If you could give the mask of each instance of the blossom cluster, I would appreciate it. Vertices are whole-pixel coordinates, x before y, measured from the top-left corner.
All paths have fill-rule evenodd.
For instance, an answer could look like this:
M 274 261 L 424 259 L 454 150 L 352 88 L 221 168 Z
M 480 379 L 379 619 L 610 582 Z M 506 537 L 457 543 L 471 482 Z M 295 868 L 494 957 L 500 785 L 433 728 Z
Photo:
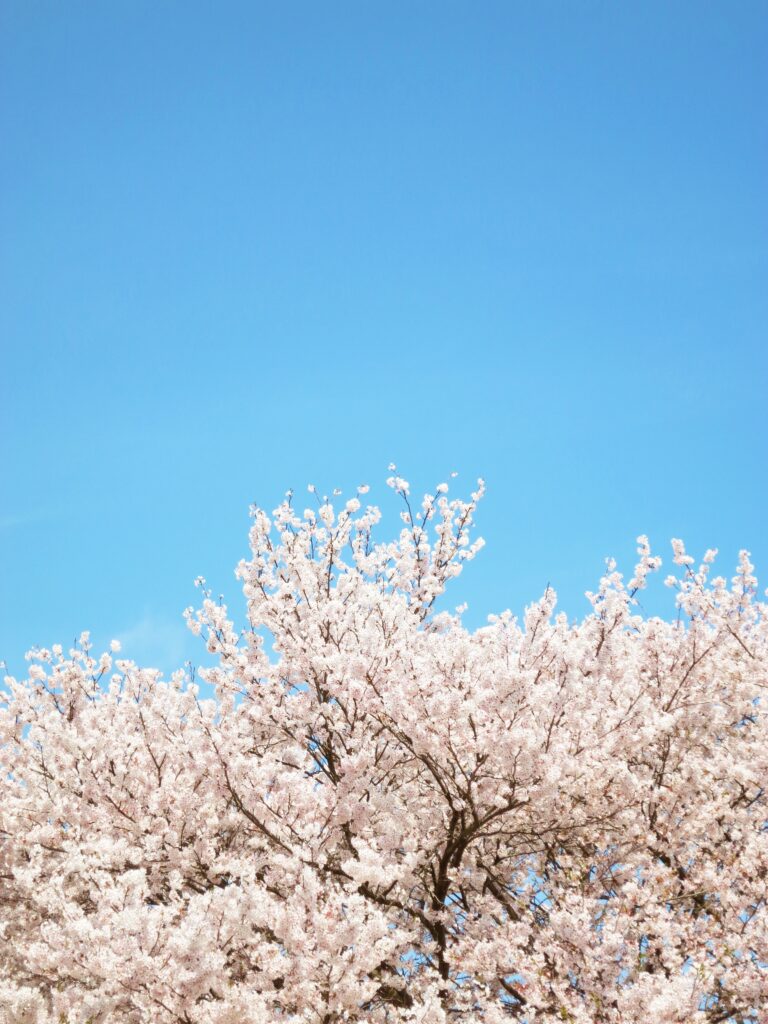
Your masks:
M 300 512 L 289 495 L 272 514 L 252 509 L 251 554 L 238 568 L 248 612 L 244 630 L 206 589 L 186 620 L 214 657 L 215 667 L 162 676 L 120 657 L 119 645 L 96 657 L 86 633 L 74 648 L 33 651 L 26 680 L 7 678 L 0 699 L 0 1015 L 9 1024 L 189 1024 L 526 1022 L 530 1024 L 705 1024 L 768 1021 L 768 832 L 766 827 L 768 620 L 746 551 L 732 580 L 710 577 L 714 551 L 697 566 L 680 541 L 673 542 L 677 612 L 670 621 L 642 614 L 637 595 L 662 562 L 639 537 L 637 566 L 627 583 L 611 562 L 580 623 L 558 612 L 551 588 L 518 620 L 507 611 L 473 632 L 444 607 L 444 590 L 481 547 L 472 526 L 483 485 L 467 501 L 451 498 L 444 483 L 417 505 L 402 477 L 389 478 L 403 505 L 401 530 L 393 540 L 377 540 L 380 510 L 364 503 L 367 487 L 343 504 L 316 495 L 313 507 Z

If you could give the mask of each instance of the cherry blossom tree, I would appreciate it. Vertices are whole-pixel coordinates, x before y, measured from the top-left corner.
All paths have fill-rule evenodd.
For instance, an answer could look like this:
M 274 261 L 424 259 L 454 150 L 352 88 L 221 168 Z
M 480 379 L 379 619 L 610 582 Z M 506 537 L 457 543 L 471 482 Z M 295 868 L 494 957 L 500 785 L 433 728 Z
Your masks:
M 381 515 L 359 495 L 343 504 L 316 497 L 311 510 L 299 511 L 289 495 L 271 516 L 254 507 L 250 557 L 238 567 L 247 606 L 247 627 L 241 632 L 203 584 L 201 609 L 185 613 L 216 663 L 198 674 L 212 697 L 204 697 L 189 669 L 168 680 L 111 652 L 94 655 L 87 634 L 67 653 L 57 646 L 32 652 L 27 680 L 6 679 L 0 707 L 0 1017 L 10 1024 L 176 1022 L 180 1024 L 529 1022 L 700 1024 L 768 1021 L 768 834 L 766 830 L 768 622 L 746 551 L 732 581 L 711 577 L 712 550 L 697 568 L 680 541 L 673 541 L 677 613 L 671 622 L 641 614 L 637 596 L 660 563 L 640 537 L 638 565 L 626 583 L 611 561 L 583 622 L 569 623 L 550 589 L 517 620 L 507 611 L 473 632 L 438 599 L 482 544 L 471 535 L 482 483 L 468 501 L 449 498 L 446 485 L 413 504 L 404 479 L 388 481 L 403 501 L 402 528 L 394 541 L 374 539 Z

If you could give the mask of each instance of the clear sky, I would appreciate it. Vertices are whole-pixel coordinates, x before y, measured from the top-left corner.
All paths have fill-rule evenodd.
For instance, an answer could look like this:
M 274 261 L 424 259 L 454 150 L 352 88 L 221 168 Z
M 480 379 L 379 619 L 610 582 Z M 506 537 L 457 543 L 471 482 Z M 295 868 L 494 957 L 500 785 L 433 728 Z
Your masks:
M 382 500 L 389 461 L 420 491 L 459 470 L 459 488 L 485 475 L 489 492 L 478 518 L 488 546 L 454 590 L 455 603 L 468 599 L 470 625 L 507 606 L 518 612 L 552 583 L 569 615 L 581 615 L 609 553 L 631 568 L 636 534 L 644 531 L 665 557 L 670 536 L 683 536 L 694 554 L 716 545 L 729 576 L 739 547 L 749 547 L 767 584 L 768 296 L 768 6 L 763 2 L 597 2 L 241 3 L 4 0 L 0 5 L 0 457 L 0 655 L 18 673 L 28 646 L 70 640 L 84 628 L 100 643 L 118 635 L 127 654 L 167 669 L 200 651 L 180 620 L 200 573 L 242 609 L 232 567 L 246 553 L 249 503 L 273 507 L 288 487 L 372 485 L 371 498 Z

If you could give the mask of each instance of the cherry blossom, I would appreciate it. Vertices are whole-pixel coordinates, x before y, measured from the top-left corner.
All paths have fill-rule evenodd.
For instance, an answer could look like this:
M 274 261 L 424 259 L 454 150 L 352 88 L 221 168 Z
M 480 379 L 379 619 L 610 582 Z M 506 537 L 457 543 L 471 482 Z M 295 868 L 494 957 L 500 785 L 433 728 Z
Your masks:
M 768 832 L 766 827 L 768 622 L 747 551 L 732 580 L 711 576 L 714 550 L 700 564 L 673 540 L 675 613 L 670 621 L 644 615 L 637 598 L 661 563 L 645 537 L 638 538 L 638 564 L 627 581 L 610 561 L 582 622 L 569 622 L 551 588 L 518 619 L 506 611 L 472 632 L 442 596 L 483 544 L 472 529 L 482 481 L 468 500 L 451 498 L 444 482 L 419 503 L 392 465 L 389 483 L 403 504 L 395 539 L 379 539 L 381 512 L 365 502 L 367 486 L 345 501 L 310 488 L 308 509 L 296 508 L 291 492 L 272 514 L 253 507 L 249 557 L 237 569 L 247 607 L 242 629 L 200 578 L 201 605 L 185 615 L 216 661 L 212 668 L 162 675 L 120 657 L 119 643 L 97 656 L 86 633 L 74 647 L 34 650 L 26 679 L 6 678 L 0 702 L 0 1008 L 7 1023 L 231 1024 L 452 1021 L 605 1024 L 768 1021 Z

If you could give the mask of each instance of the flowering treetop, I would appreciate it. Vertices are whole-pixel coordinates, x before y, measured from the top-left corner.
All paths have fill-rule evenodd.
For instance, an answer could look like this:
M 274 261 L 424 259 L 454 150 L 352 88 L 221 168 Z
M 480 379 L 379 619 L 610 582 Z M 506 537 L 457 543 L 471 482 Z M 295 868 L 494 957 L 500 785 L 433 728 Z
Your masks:
M 186 616 L 217 662 L 199 673 L 216 697 L 205 699 L 184 669 L 167 681 L 112 652 L 96 657 L 85 633 L 76 647 L 34 651 L 26 681 L 7 678 L 0 708 L 0 1009 L 9 1023 L 212 1024 L 500 1021 L 675 1024 L 768 1021 L 767 836 L 766 830 L 768 622 L 746 551 L 732 580 L 710 577 L 714 551 L 697 567 L 679 540 L 673 543 L 678 614 L 673 621 L 643 617 L 635 597 L 661 562 L 640 537 L 638 565 L 627 584 L 610 562 L 584 621 L 570 625 L 550 589 L 518 620 L 506 612 L 473 633 L 435 603 L 482 545 L 471 533 L 482 482 L 468 501 L 449 498 L 447 485 L 413 503 L 407 482 L 394 475 L 388 483 L 403 498 L 402 528 L 395 540 L 378 540 L 379 509 L 363 504 L 366 487 L 339 508 L 325 498 L 301 513 L 290 496 L 270 515 L 254 507 L 250 557 L 237 567 L 247 605 L 247 627 L 240 631 L 201 581 L 203 605 Z

